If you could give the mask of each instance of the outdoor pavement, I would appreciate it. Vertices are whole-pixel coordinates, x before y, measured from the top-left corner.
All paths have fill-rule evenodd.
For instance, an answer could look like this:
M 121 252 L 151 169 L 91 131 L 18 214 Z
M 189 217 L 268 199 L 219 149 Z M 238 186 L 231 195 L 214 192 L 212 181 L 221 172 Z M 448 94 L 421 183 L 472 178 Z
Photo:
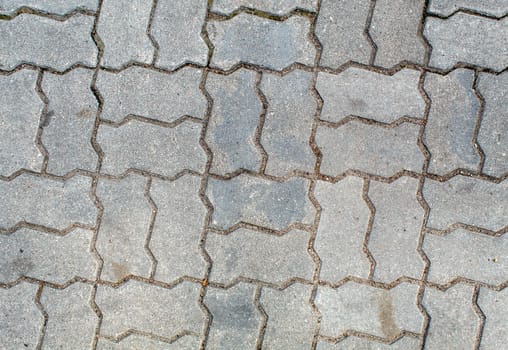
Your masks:
M 51 0 L 0 0 L 0 349 L 325 349 L 508 349 L 508 0 Z

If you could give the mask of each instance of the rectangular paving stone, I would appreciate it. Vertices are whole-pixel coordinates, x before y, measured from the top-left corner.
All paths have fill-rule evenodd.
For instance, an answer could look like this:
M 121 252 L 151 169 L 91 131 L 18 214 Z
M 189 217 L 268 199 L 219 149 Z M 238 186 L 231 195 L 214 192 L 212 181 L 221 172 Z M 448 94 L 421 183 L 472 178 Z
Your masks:
M 284 15 L 294 10 L 299 9 L 314 12 L 317 6 L 317 0 L 255 0 L 257 1 L 249 0 L 215 0 L 212 4 L 212 11 L 228 15 L 237 10 L 244 8 L 250 8 L 278 15 Z
M 465 10 L 476 11 L 483 14 L 500 17 L 504 15 L 508 12 L 508 0 L 484 0 L 480 1 L 476 0 L 430 0 L 428 10 L 429 12 L 436 13 L 443 16 L 448 16 L 458 10 Z
M 226 21 L 210 21 L 207 25 L 207 30 L 214 49 L 211 64 L 214 67 L 227 70 L 242 62 L 253 64 L 276 70 L 281 70 L 296 62 L 306 65 L 312 65 L 314 61 L 316 50 L 309 38 L 310 22 L 308 18 L 301 16 L 293 16 L 281 22 L 242 13 Z
M 506 311 L 508 308 L 508 288 L 504 288 L 503 290 L 497 292 L 486 288 L 480 288 L 477 302 L 485 317 L 484 327 L 480 344 L 480 349 L 485 350 L 495 350 L 503 348 L 508 343 L 508 334 L 506 331 L 506 324 L 508 324 L 508 315 Z
M 0 0 L 0 13 L 9 15 L 13 15 L 17 11 L 24 7 L 42 11 L 53 14 L 64 15 L 78 9 L 83 10 L 96 11 L 98 6 L 98 0 L 26 0 Z
M 78 63 L 83 65 L 92 67 L 96 64 L 98 51 L 91 34 L 95 17 L 77 14 L 64 21 L 59 21 L 44 17 L 27 14 L 21 14 L 13 19 L 0 21 L 0 35 L 3 39 L 0 43 L 0 69 L 11 70 L 23 63 L 29 63 L 45 67 L 49 67 L 59 71 L 65 70 Z
M 130 350 L 134 349 L 153 350 L 175 350 L 198 349 L 200 344 L 199 339 L 197 336 L 186 335 L 169 344 L 169 343 L 161 341 L 135 334 L 131 334 L 118 342 L 111 341 L 104 338 L 99 338 L 97 345 L 97 350 Z
M 420 341 L 416 338 L 405 336 L 390 344 L 377 342 L 362 338 L 350 336 L 342 340 L 337 343 L 333 344 L 325 342 L 319 342 L 317 345 L 316 350 L 348 350 L 352 349 L 357 350 L 416 350 L 420 349 L 419 343 Z

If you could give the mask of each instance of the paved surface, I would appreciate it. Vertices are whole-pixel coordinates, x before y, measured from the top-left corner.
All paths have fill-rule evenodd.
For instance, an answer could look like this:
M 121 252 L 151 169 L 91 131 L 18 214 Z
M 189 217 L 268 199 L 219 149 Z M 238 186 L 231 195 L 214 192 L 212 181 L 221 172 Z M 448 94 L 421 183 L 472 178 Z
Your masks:
M 508 349 L 508 70 L 508 0 L 369 0 L 347 1 L 325 0 L 0 0 L 0 349 L 460 349 Z

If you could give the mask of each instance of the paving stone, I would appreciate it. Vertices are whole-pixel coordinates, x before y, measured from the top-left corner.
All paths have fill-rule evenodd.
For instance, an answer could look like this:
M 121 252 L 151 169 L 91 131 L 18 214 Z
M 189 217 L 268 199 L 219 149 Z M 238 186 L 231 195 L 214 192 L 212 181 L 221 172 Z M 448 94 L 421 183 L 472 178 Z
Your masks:
M 64 15 L 71 12 L 76 9 L 92 11 L 96 11 L 98 6 L 98 0 L 57 0 L 59 1 L 51 0 L 0 0 L 0 14 L 14 15 L 19 10 L 24 7 L 59 15 Z
M 48 288 L 44 288 L 41 297 L 41 303 L 48 315 L 48 320 L 46 326 L 42 349 L 63 349 L 71 347 L 82 349 L 91 348 L 93 340 L 95 336 L 95 329 L 98 322 L 98 318 L 96 314 L 90 306 L 90 298 L 93 287 L 82 283 L 75 283 L 62 290 Z
M 387 290 L 353 282 L 348 282 L 337 289 L 323 286 L 318 288 L 315 302 L 322 315 L 320 330 L 321 335 L 333 337 L 338 337 L 348 330 L 353 330 L 384 338 L 390 339 L 398 335 L 402 330 L 419 333 L 423 324 L 423 318 L 418 309 L 416 301 L 419 286 L 406 283 L 402 283 L 390 290 Z
M 434 229 L 443 230 L 456 223 L 462 223 L 479 227 L 494 231 L 500 230 L 508 225 L 508 181 L 504 181 L 498 184 L 474 178 L 458 175 L 443 183 L 427 179 L 423 188 L 423 195 L 429 206 L 430 210 L 427 226 Z
M 23 282 L 9 289 L 0 288 L 0 324 L 3 324 L 0 328 L 0 341 L 5 350 L 28 349 L 36 349 L 40 330 L 43 325 L 44 321 L 43 315 L 37 307 L 35 300 L 38 287 L 39 286 Z
M 285 289 L 280 291 L 275 289 L 264 288 L 261 293 L 260 303 L 267 314 L 268 318 L 263 341 L 263 349 L 307 349 L 311 348 L 314 330 L 317 323 L 317 319 L 309 302 L 312 286 L 295 283 Z
M 440 236 L 431 234 L 426 235 L 423 245 L 423 249 L 430 261 L 430 267 L 428 275 L 428 280 L 435 283 L 444 284 L 450 282 L 457 277 L 463 277 L 474 280 L 493 285 L 498 285 L 508 280 L 508 236 L 504 235 L 499 237 L 495 237 L 476 233 L 461 229 L 458 229 L 444 236 Z
M 206 154 L 199 144 L 201 125 L 190 121 L 184 122 L 173 128 L 163 127 L 135 120 L 131 120 L 119 127 L 114 127 L 102 124 L 98 131 L 97 140 L 104 152 L 104 157 L 101 170 L 105 174 L 119 175 L 130 169 L 137 169 L 151 172 L 164 176 L 173 176 L 185 169 L 199 172 L 204 170 L 206 162 Z
M 314 195 L 321 208 L 320 220 L 314 244 L 314 248 L 321 260 L 320 279 L 325 281 L 336 282 L 348 276 L 354 276 L 362 278 L 368 278 L 370 267 L 370 262 L 363 250 L 363 243 L 369 222 L 370 211 L 362 196 L 363 179 L 355 177 L 348 177 L 336 183 L 317 182 L 314 191 Z
M 240 283 L 226 290 L 221 289 L 209 288 L 204 298 L 204 303 L 213 315 L 207 342 L 207 347 L 211 349 L 252 349 L 256 348 L 256 342 L 258 337 L 261 320 L 261 316 L 253 301 L 256 287 L 251 284 Z
M 464 168 L 475 171 L 480 160 L 479 156 L 473 145 L 473 140 L 475 125 L 478 114 L 479 102 L 472 88 L 474 77 L 474 71 L 466 69 L 457 69 L 444 76 L 438 74 L 428 73 L 425 80 L 424 87 L 432 101 L 425 129 L 423 140 L 431 154 L 431 159 L 428 171 L 435 174 L 444 175 L 458 168 Z
M 345 118 L 352 115 L 370 119 L 385 123 L 390 123 L 404 116 L 415 118 L 422 118 L 425 111 L 425 102 L 418 89 L 419 72 L 411 69 L 403 69 L 390 76 L 354 67 L 350 67 L 339 74 L 318 73 L 316 88 L 323 100 L 323 106 L 320 118 L 332 122 L 339 122 Z
M 201 77 L 201 70 L 190 68 L 184 68 L 175 73 L 169 74 L 139 67 L 130 67 L 118 73 L 100 72 L 97 81 L 97 86 L 104 99 L 101 119 L 119 122 L 129 115 L 137 115 L 166 122 L 172 122 L 186 115 L 201 118 L 205 116 L 207 105 L 206 99 L 199 89 Z
M 373 341 L 367 339 L 350 336 L 345 339 L 338 342 L 339 343 L 334 344 L 323 342 L 319 342 L 317 345 L 316 350 L 345 350 L 349 349 L 360 350 L 415 350 L 420 349 L 419 342 L 420 342 L 417 338 L 413 338 L 408 336 L 403 337 L 396 341 L 390 344 Z
M 97 47 L 92 39 L 91 32 L 93 27 L 94 17 L 77 14 L 64 21 L 58 21 L 44 17 L 25 14 L 21 14 L 13 19 L 0 21 L 0 35 L 3 39 L 0 43 L 0 69 L 11 70 L 23 63 L 29 63 L 52 68 L 59 71 L 63 71 L 78 63 L 88 66 L 95 66 L 97 59 Z
M 193 176 L 184 176 L 171 182 L 154 179 L 151 186 L 150 195 L 157 209 L 150 245 L 150 249 L 158 262 L 155 277 L 158 280 L 169 282 L 185 275 L 200 278 L 205 274 L 206 268 L 199 246 L 200 239 L 207 211 L 199 195 L 201 178 Z
M 76 175 L 65 181 L 53 180 L 25 173 L 8 182 L 0 181 L 0 191 L 3 195 L 3 199 L 0 203 L 0 228 L 7 229 L 22 221 L 61 230 L 77 223 L 90 226 L 95 225 L 97 210 L 90 196 L 91 179 L 87 177 Z
M 168 350 L 199 349 L 199 338 L 195 336 L 183 336 L 171 344 L 139 335 L 131 334 L 117 343 L 103 338 L 99 338 L 97 346 L 97 350 L 130 350 L 134 349 L 153 350 Z
M 501 177 L 508 172 L 508 110 L 506 107 L 508 104 L 508 91 L 505 86 L 508 86 L 508 73 L 506 72 L 497 76 L 492 74 L 480 73 L 478 80 L 478 89 L 485 100 L 484 110 L 477 140 L 485 154 L 485 161 L 483 171 L 488 174 Z
M 147 235 L 149 230 L 150 220 L 152 210 L 144 193 L 146 185 L 146 177 L 131 174 L 120 180 L 113 180 L 99 179 L 96 193 L 103 207 L 102 219 L 97 236 L 96 248 L 103 261 L 103 266 L 101 272 L 101 279 L 116 282 L 129 275 L 135 275 L 148 278 L 152 263 L 144 248 Z
M 398 64 L 403 61 L 408 61 L 413 63 L 422 64 L 425 57 L 426 49 L 423 39 L 420 35 L 419 29 L 424 10 L 425 0 L 382 0 L 376 2 L 369 32 L 377 48 L 374 64 L 388 68 Z
M 223 175 L 241 169 L 256 171 L 260 164 L 261 156 L 256 146 L 256 131 L 262 109 L 262 105 L 256 92 L 256 72 L 244 69 L 240 69 L 228 76 L 216 74 L 211 74 L 207 77 L 206 88 L 214 101 L 205 139 L 213 154 L 211 172 Z
M 113 288 L 103 285 L 98 286 L 95 301 L 102 312 L 101 335 L 116 337 L 131 329 L 167 338 L 171 338 L 184 331 L 196 334 L 200 333 L 204 322 L 204 316 L 198 304 L 199 294 L 201 285 L 189 282 L 183 282 L 170 289 L 148 284 L 134 280 L 130 280 L 117 288 Z
M 334 176 L 342 174 L 349 169 L 361 171 L 372 174 L 389 177 L 403 170 L 419 172 L 423 164 L 424 157 L 419 148 L 417 142 L 420 126 L 406 122 L 394 128 L 386 128 L 364 124 L 360 122 L 352 121 L 338 128 L 318 127 L 316 134 L 316 142 L 323 155 L 320 172 L 324 174 Z
M 211 62 L 211 66 L 223 69 L 229 69 L 242 62 L 263 66 L 275 70 L 280 70 L 294 63 L 300 63 L 306 65 L 312 65 L 314 61 L 316 50 L 309 38 L 310 24 L 309 19 L 302 16 L 293 16 L 282 22 L 272 20 L 244 13 L 240 14 L 227 21 L 212 21 L 207 24 L 207 28 L 210 40 L 214 46 L 214 50 Z
M 63 284 L 76 276 L 92 280 L 95 279 L 96 272 L 98 265 L 91 251 L 91 241 L 93 237 L 93 231 L 77 228 L 63 236 L 23 228 L 9 235 L 0 235 L 0 250 L 2 258 L 0 265 L 0 281 L 5 283 L 14 281 L 23 275 L 52 283 Z
M 227 235 L 208 233 L 206 244 L 207 251 L 213 262 L 211 273 L 209 280 L 229 285 L 239 276 L 276 284 L 281 284 L 295 277 L 312 281 L 314 267 L 312 259 L 307 250 L 308 243 L 310 238 L 308 233 L 300 230 L 292 230 L 282 236 L 277 236 L 241 228 Z
M 315 12 L 317 7 L 317 0 L 256 0 L 258 1 L 250 0 L 215 0 L 212 5 L 212 11 L 228 15 L 242 8 L 250 8 L 278 15 L 284 15 L 289 13 L 294 10 L 299 9 L 312 12 Z
M 368 248 L 376 262 L 374 274 L 374 279 L 389 283 L 402 276 L 412 277 L 417 279 L 421 277 L 424 267 L 424 262 L 417 251 L 419 235 L 424 221 L 424 210 L 418 201 L 417 194 L 419 183 L 418 179 L 407 177 L 402 177 L 389 184 L 374 181 L 370 183 L 368 195 L 375 208 L 374 220 L 368 244 Z
M 268 105 L 261 137 L 261 143 L 268 156 L 265 173 L 276 176 L 284 176 L 296 170 L 312 173 L 316 159 L 309 142 L 317 106 L 317 102 L 311 91 L 312 87 L 312 73 L 296 70 L 281 77 L 269 74 L 262 76 L 261 89 L 267 100 Z
M 19 169 L 23 168 L 35 171 L 39 171 L 42 165 L 43 157 L 36 144 L 36 137 L 39 124 L 39 119 L 43 109 L 43 103 L 36 91 L 37 72 L 29 70 L 21 70 L 10 75 L 4 76 L 0 76 L 0 175 L 7 176 Z
M 201 34 L 207 11 L 207 1 L 201 0 L 159 0 L 155 11 L 151 29 L 151 35 L 159 46 L 158 55 L 154 65 L 168 69 L 174 69 L 185 63 L 191 62 L 203 66 L 207 64 L 208 56 L 208 47 Z
M 473 349 L 475 344 L 475 340 L 480 320 L 474 311 L 472 303 L 473 287 L 459 284 L 450 288 L 444 292 L 438 290 L 427 288 L 425 291 L 422 303 L 426 310 L 430 316 L 430 322 L 425 344 L 425 349 Z
M 102 4 L 97 27 L 97 32 L 99 36 L 104 44 L 104 51 L 101 62 L 102 66 L 114 68 L 120 68 L 124 65 L 130 62 L 137 62 L 149 64 L 153 61 L 154 48 L 147 33 L 147 29 L 150 17 L 152 2 L 141 0 L 104 0 Z
M 329 67 L 336 68 L 350 61 L 366 64 L 369 63 L 371 53 L 373 48 L 365 34 L 367 20 L 370 10 L 371 1 L 367 0 L 356 1 L 350 0 L 346 1 L 322 0 L 321 2 L 319 15 L 317 19 L 315 33 L 323 47 L 320 61 L 320 65 Z
M 276 182 L 244 174 L 242 174 L 230 180 L 208 179 L 207 195 L 214 209 L 212 216 L 212 225 L 221 229 L 227 229 L 240 222 L 244 222 L 277 230 L 281 230 L 293 223 L 312 224 L 315 216 L 315 209 L 308 197 L 309 181 L 301 178 L 292 178 L 284 182 Z
M 489 19 L 484 17 L 463 13 L 458 13 L 447 19 L 442 19 L 434 17 L 427 17 L 425 25 L 424 34 L 432 47 L 432 51 L 429 65 L 435 67 L 442 69 L 450 69 L 456 64 L 460 62 L 492 69 L 499 72 L 508 66 L 508 19 L 501 20 Z
M 508 315 L 506 311 L 508 308 L 508 287 L 498 292 L 490 290 L 485 288 L 481 288 L 478 297 L 477 303 L 486 317 L 480 345 L 480 349 L 485 350 L 501 349 L 508 343 L 508 334 L 505 325 L 508 324 Z
M 436 13 L 443 16 L 448 16 L 458 10 L 464 10 L 476 11 L 488 15 L 500 17 L 508 13 L 508 0 L 485 0 L 481 1 L 473 0 L 430 0 L 428 10 L 429 12 Z
M 42 88 L 49 101 L 47 114 L 43 123 L 44 129 L 42 136 L 42 142 L 49 154 L 47 171 L 57 175 L 63 175 L 75 169 L 94 171 L 97 163 L 97 154 L 92 146 L 91 139 L 98 107 L 98 103 L 90 87 L 93 71 L 77 68 L 64 75 L 45 74 L 42 83 Z

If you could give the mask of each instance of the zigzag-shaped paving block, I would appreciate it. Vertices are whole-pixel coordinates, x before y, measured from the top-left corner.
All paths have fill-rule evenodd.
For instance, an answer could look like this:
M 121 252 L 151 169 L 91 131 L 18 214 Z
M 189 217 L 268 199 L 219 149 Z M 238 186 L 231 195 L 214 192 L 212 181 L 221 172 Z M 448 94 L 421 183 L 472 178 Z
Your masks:
M 154 339 L 154 338 L 142 336 L 134 334 L 131 334 L 117 342 L 111 341 L 104 338 L 99 338 L 97 345 L 97 350 L 130 350 L 134 349 L 155 350 L 168 350 L 199 349 L 199 338 L 196 336 L 184 336 L 169 344 L 169 343 Z
M 308 11 L 315 11 L 317 6 L 317 0 L 255 0 L 257 1 L 249 0 L 215 0 L 212 4 L 211 10 L 218 13 L 229 14 L 243 7 L 252 8 L 274 14 L 279 15 L 284 15 L 296 9 L 300 9 Z
M 54 14 L 64 15 L 76 9 L 93 11 L 97 10 L 99 0 L 25 0 L 0 0 L 0 13 L 4 14 L 11 15 L 21 8 L 26 7 Z
M 319 342 L 315 350 L 348 350 L 352 349 L 359 350 L 416 350 L 420 348 L 418 339 L 407 336 L 403 337 L 391 344 L 372 341 L 368 339 L 350 336 L 345 339 L 333 344 L 325 342 Z
M 508 13 L 508 0 L 484 0 L 480 1 L 474 0 L 430 0 L 428 9 L 430 12 L 439 14 L 443 16 L 448 16 L 454 13 L 455 11 L 463 9 L 474 11 L 488 15 L 500 17 Z
M 508 324 L 508 315 L 506 311 L 508 308 L 508 288 L 505 287 L 502 291 L 495 291 L 484 288 L 480 288 L 477 302 L 485 317 L 485 322 L 480 345 L 480 349 L 491 350 L 500 349 L 506 345 L 508 341 L 508 334 L 505 325 Z

